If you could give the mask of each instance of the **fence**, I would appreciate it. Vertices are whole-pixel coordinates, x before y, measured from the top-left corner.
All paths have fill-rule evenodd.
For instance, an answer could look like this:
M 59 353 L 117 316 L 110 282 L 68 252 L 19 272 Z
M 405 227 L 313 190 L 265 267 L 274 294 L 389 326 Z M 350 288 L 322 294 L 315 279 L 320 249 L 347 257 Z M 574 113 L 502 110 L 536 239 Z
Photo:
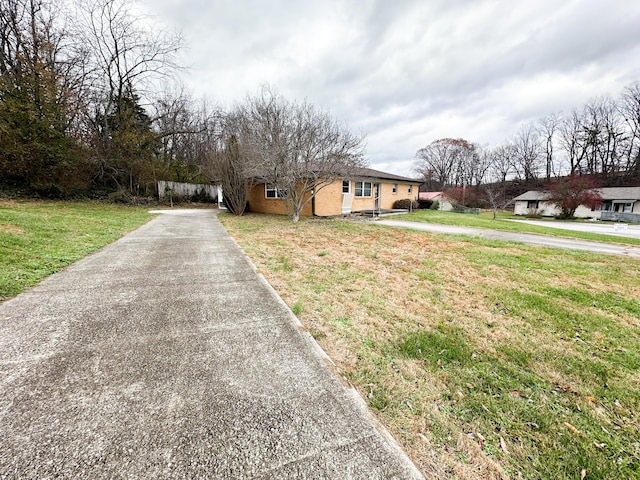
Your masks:
M 167 181 L 158 181 L 158 196 L 160 201 L 163 201 L 166 195 L 170 192 L 174 200 L 175 199 L 193 199 L 213 201 L 217 200 L 217 186 L 213 185 L 184 183 Z
M 450 210 L 454 213 L 475 214 L 480 214 L 480 209 L 478 208 L 472 208 L 455 205 L 454 205 L 452 210 Z

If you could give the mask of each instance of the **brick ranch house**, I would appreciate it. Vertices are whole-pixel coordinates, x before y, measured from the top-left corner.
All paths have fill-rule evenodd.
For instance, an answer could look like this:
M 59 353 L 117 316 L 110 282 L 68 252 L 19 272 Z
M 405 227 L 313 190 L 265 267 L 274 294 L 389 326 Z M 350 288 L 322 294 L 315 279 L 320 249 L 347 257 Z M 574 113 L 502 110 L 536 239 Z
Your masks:
M 593 210 L 583 205 L 579 206 L 575 213 L 575 217 L 615 221 L 640 222 L 640 187 L 612 187 L 595 189 L 603 199 L 599 209 Z M 549 193 L 542 191 L 528 191 L 514 199 L 514 215 L 526 215 L 534 213 L 544 216 L 556 216 L 559 212 L 558 206 L 548 201 Z
M 394 201 L 405 199 L 416 200 L 420 182 L 414 179 L 367 168 L 359 168 L 348 176 L 333 182 L 317 191 L 314 197 L 306 204 L 301 213 L 302 216 L 336 216 L 360 212 L 388 210 L 393 208 Z M 286 193 L 277 190 L 274 185 L 264 182 L 256 182 L 249 192 L 249 210 L 252 212 L 274 214 L 287 214 L 286 207 L 283 201 L 283 197 Z

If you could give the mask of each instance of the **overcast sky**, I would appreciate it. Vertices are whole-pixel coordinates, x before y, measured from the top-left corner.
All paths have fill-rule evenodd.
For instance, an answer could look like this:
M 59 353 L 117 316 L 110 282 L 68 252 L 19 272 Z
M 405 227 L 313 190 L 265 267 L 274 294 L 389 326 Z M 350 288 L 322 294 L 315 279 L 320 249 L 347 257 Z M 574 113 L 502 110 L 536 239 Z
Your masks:
M 142 0 L 151 14 L 167 26 L 182 30 L 187 44 L 182 56 L 190 68 L 183 81 L 196 97 L 205 96 L 224 107 L 258 92 L 260 85 L 269 84 L 290 100 L 307 100 L 330 111 L 332 115 L 367 135 L 367 154 L 370 166 L 393 173 L 411 176 L 415 151 L 441 137 L 460 137 L 482 144 L 498 144 L 513 135 L 522 124 L 556 112 L 567 112 L 600 95 L 617 96 L 627 84 L 640 80 L 640 0 L 393 0 Z

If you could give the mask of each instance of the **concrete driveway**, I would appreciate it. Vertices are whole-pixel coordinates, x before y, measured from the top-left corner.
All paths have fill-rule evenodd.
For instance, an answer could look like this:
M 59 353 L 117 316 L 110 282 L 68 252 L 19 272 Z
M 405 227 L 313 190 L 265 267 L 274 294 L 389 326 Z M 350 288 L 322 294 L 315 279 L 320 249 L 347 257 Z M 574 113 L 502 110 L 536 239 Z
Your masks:
M 377 224 L 394 227 L 411 229 L 434 233 L 447 234 L 467 235 L 497 240 L 512 241 L 541 246 L 591 252 L 640 258 L 640 247 L 630 246 L 619 244 L 597 242 L 566 238 L 541 235 L 494 230 L 471 227 L 455 226 L 398 220 L 376 220 Z
M 171 211 L 163 214 L 124 238 L 49 278 L 27 292 L 0 305 L 0 478 L 32 479 L 53 478 L 225 478 L 351 478 L 356 479 L 423 478 L 387 432 L 377 424 L 356 392 L 341 383 L 325 364 L 329 361 L 308 334 L 301 331 L 296 318 L 250 263 L 216 218 L 215 211 Z

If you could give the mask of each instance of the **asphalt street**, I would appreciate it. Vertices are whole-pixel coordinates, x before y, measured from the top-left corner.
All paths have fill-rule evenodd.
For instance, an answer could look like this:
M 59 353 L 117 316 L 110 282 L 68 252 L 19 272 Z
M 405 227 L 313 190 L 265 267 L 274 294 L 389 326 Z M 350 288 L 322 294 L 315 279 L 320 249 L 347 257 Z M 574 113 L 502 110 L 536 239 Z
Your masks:
M 410 221 L 381 219 L 376 221 L 376 224 L 394 227 L 411 229 L 434 233 L 447 234 L 465 235 L 497 240 L 520 242 L 527 244 L 549 247 L 592 252 L 597 253 L 640 258 L 640 247 L 619 244 L 595 242 L 576 239 L 524 233 L 511 232 L 470 227 L 444 225 Z
M 581 222 L 563 221 L 553 220 L 555 221 L 520 219 L 514 219 L 510 221 L 552 228 L 577 231 L 602 234 L 620 237 L 640 238 L 640 225 L 636 224 L 626 224 L 622 222 L 615 223 L 613 222 L 599 221 Z
M 19 296 L 0 304 L 0 479 L 89 478 L 203 478 L 255 478 L 407 479 L 423 478 L 394 440 L 374 419 L 355 390 L 341 382 L 326 364 L 330 362 L 308 333 L 303 332 L 296 318 L 227 234 L 212 210 L 172 211 L 158 216 L 141 228 L 46 280 Z

